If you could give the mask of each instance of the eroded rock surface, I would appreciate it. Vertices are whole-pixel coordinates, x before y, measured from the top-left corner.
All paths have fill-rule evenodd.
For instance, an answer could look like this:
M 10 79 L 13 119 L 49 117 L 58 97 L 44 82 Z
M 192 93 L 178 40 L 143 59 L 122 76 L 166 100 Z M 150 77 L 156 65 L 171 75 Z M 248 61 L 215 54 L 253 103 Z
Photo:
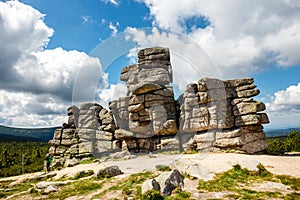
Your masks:
M 262 124 L 269 123 L 268 116 L 264 113 L 260 112 L 266 109 L 264 103 L 253 100 L 252 97 L 258 95 L 259 91 L 254 84 L 253 78 L 248 78 L 222 81 L 217 79 L 205 78 L 193 84 L 189 84 L 185 92 L 179 98 L 181 103 L 180 128 L 183 133 L 194 133 L 193 141 L 191 142 L 192 148 L 199 150 L 230 149 L 242 150 L 251 153 L 261 152 L 267 148 L 266 138 L 264 133 Z
M 119 98 L 118 100 L 110 103 L 110 107 L 116 119 L 116 123 L 119 128 L 116 132 L 116 139 L 124 141 L 124 144 L 129 151 L 143 152 L 144 151 L 156 151 L 162 137 L 166 136 L 175 135 L 177 131 L 175 103 L 173 89 L 170 85 L 172 81 L 172 69 L 170 61 L 170 54 L 168 48 L 156 47 L 154 48 L 150 48 L 139 51 L 138 56 L 139 60 L 138 64 L 129 66 L 122 69 L 120 79 L 126 82 L 128 90 L 128 96 Z
M 173 77 L 169 48 L 154 47 L 138 51 L 138 63 L 130 66 L 124 67 L 121 71 L 120 80 L 126 82 L 128 91 L 127 95 L 109 103 L 109 110 L 94 102 L 82 103 L 80 107 L 71 106 L 67 109 L 68 117 L 68 122 L 63 124 L 62 128 L 55 130 L 49 151 L 53 154 L 55 159 L 53 166 L 63 166 L 67 159 L 87 157 L 91 155 L 96 156 L 110 153 L 115 150 L 133 152 L 149 152 L 166 149 L 194 149 L 200 151 L 210 151 L 230 149 L 252 153 L 264 151 L 267 147 L 266 139 L 262 124 L 269 123 L 267 114 L 261 112 L 265 110 L 265 104 L 252 98 L 260 93 L 252 78 L 245 78 L 225 81 L 213 78 L 203 78 L 195 83 L 188 84 L 184 93 L 175 101 L 172 85 Z

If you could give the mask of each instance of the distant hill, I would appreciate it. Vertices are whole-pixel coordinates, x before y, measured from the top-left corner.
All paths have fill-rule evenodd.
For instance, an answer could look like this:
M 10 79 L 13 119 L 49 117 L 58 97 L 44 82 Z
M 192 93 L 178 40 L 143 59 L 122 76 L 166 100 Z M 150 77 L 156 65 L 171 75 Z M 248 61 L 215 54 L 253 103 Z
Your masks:
M 38 141 L 42 141 L 38 138 L 28 137 L 22 137 L 13 135 L 5 134 L 1 134 L 0 132 L 0 142 L 10 142 L 12 141 L 21 142 L 34 141 L 32 142 Z
M 53 137 L 54 130 L 58 128 L 59 127 L 43 128 L 22 128 L 8 127 L 1 125 L 0 126 L 0 141 L 48 141 L 52 139 Z
M 296 131 L 300 132 L 300 127 L 296 128 L 292 128 L 280 129 L 269 129 L 268 131 L 268 129 L 263 132 L 265 132 L 267 137 L 274 137 L 287 136 L 289 132 L 291 132 L 293 130 L 298 130 Z

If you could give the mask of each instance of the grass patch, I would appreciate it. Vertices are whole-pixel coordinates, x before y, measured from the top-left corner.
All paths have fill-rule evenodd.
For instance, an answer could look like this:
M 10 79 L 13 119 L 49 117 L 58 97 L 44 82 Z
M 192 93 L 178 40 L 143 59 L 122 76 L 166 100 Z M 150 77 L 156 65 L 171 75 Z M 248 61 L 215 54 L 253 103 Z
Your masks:
M 93 197 L 93 198 L 97 199 L 103 199 L 104 196 L 108 193 L 114 191 L 122 191 L 123 196 L 125 197 L 121 199 L 126 199 L 129 197 L 133 197 L 134 200 L 167 200 L 190 200 L 190 198 L 191 194 L 185 191 L 179 190 L 181 189 L 177 189 L 173 192 L 173 196 L 171 196 L 165 197 L 161 195 L 159 191 L 151 190 L 142 195 L 141 186 L 143 182 L 149 179 L 155 178 L 157 175 L 152 172 L 147 172 L 133 174 L 124 180 L 124 179 L 117 182 L 111 187 L 105 190 L 101 193 L 94 196 Z
M 288 185 L 293 189 L 299 191 L 300 191 L 300 178 L 297 178 L 286 175 L 276 175 L 277 176 L 274 176 L 280 180 L 282 184 Z
M 89 164 L 94 163 L 95 159 L 94 157 L 89 157 L 87 158 L 86 158 L 82 160 L 79 161 L 79 164 Z
M 93 170 L 90 170 L 86 171 L 81 171 L 77 172 L 73 178 L 70 179 L 72 180 L 77 180 L 81 178 L 90 176 L 94 174 L 94 171 Z
M 195 149 L 187 149 L 187 150 L 182 153 L 184 154 L 195 154 L 200 153 Z
M 284 198 L 284 200 L 293 200 L 300 199 L 300 193 L 293 193 L 286 195 Z
M 162 196 L 159 191 L 154 190 L 150 190 L 143 194 L 141 199 L 144 200 L 193 200 L 189 198 L 191 195 L 191 194 L 185 191 L 179 190 L 181 189 L 177 189 L 172 193 L 175 195 L 171 196 Z
M 203 193 L 206 192 L 211 192 L 232 191 L 236 193 L 234 194 L 227 195 L 227 197 L 237 199 L 264 199 L 268 197 L 272 197 L 274 198 L 281 197 L 282 194 L 278 192 L 260 192 L 251 190 L 244 187 L 253 183 L 257 183 L 265 181 L 277 181 L 274 175 L 267 171 L 263 165 L 259 164 L 257 167 L 259 171 L 251 171 L 238 165 L 233 166 L 233 168 L 226 172 L 221 173 L 217 174 L 213 180 L 206 181 L 200 180 L 198 187 L 199 191 Z
M 164 198 L 160 193 L 159 191 L 155 190 L 150 190 L 146 192 L 144 193 L 146 194 L 142 195 L 142 200 L 164 200 Z
M 160 165 L 156 165 L 155 168 L 159 171 L 171 171 L 171 168 L 169 166 L 158 164 Z
M 21 183 L 13 187 L 9 188 L 8 189 L 7 185 L 3 185 L 5 186 L 0 188 L 4 190 L 0 190 L 0 198 L 5 198 L 14 194 L 26 191 L 30 191 L 28 190 L 33 187 L 35 183 L 38 183 L 35 181 L 29 181 L 27 182 Z
M 156 175 L 152 172 L 146 171 L 148 172 L 144 172 L 130 175 L 129 177 L 120 181 L 119 181 L 113 186 L 105 190 L 101 193 L 94 196 L 93 198 L 100 198 L 112 191 L 115 191 L 120 190 L 125 197 L 130 197 L 128 196 L 135 197 L 137 198 L 135 199 L 140 199 L 142 198 L 141 189 L 141 184 L 148 179 L 150 179 L 156 177 Z
M 240 184 L 241 183 L 246 183 L 252 179 L 253 180 L 257 178 L 255 176 L 251 176 L 249 170 L 245 168 L 241 168 L 240 165 L 235 165 L 232 169 L 226 172 L 217 174 L 216 175 L 215 179 L 208 181 L 199 180 L 198 190 L 199 189 L 201 193 L 206 191 L 211 192 L 230 191 L 234 191 Z
M 50 193 L 48 198 L 51 199 L 64 199 L 72 196 L 81 195 L 86 195 L 102 188 L 104 183 L 103 182 L 95 181 L 90 179 L 86 179 L 84 180 L 79 180 L 75 182 L 64 185 L 60 187 L 60 191 L 55 193 Z

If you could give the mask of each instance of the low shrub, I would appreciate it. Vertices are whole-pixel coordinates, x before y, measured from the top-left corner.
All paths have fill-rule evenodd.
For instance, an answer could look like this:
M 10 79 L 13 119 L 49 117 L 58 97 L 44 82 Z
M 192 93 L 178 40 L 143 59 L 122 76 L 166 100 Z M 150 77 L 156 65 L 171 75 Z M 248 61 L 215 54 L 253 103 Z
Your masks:
M 278 155 L 282 154 L 286 152 L 299 152 L 300 150 L 300 135 L 298 131 L 294 130 L 290 132 L 285 140 L 273 139 L 268 139 L 268 146 L 267 153 L 273 155 Z
M 160 193 L 160 191 L 154 190 L 150 190 L 144 193 L 146 194 L 143 194 L 142 199 L 143 200 L 164 200 L 164 198 Z

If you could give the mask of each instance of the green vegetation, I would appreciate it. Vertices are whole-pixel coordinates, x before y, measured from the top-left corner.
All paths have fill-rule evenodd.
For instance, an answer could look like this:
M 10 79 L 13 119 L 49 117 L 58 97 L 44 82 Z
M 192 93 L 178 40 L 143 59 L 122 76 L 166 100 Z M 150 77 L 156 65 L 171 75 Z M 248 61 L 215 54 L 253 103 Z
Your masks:
M 151 190 L 147 191 L 143 196 L 142 194 L 142 200 L 164 200 L 164 198 L 160 193 L 159 191 L 155 190 Z
M 284 185 L 288 185 L 293 189 L 300 191 L 300 178 L 297 178 L 286 175 L 277 175 L 276 178 L 280 179 L 281 183 L 286 184 Z
M 188 150 L 184 151 L 184 154 L 196 154 L 200 152 L 195 149 L 186 149 Z
M 267 171 L 263 165 L 259 164 L 257 167 L 259 171 L 251 171 L 245 168 L 241 168 L 241 165 L 236 165 L 229 171 L 217 174 L 213 180 L 206 181 L 200 180 L 199 183 L 198 188 L 200 192 L 219 192 L 224 191 L 231 192 L 235 193 L 227 195 L 227 197 L 237 199 L 268 199 L 269 197 L 276 198 L 293 199 L 293 197 L 298 197 L 300 194 L 298 193 L 294 193 L 285 196 L 279 192 L 258 192 L 247 188 L 252 185 L 250 184 L 257 183 L 261 183 L 265 181 L 280 182 L 283 184 L 288 185 L 294 190 L 299 191 L 300 183 L 300 178 L 294 178 L 286 175 L 282 176 L 274 175 Z
M 285 152 L 300 152 L 300 135 L 298 131 L 296 130 L 294 130 L 290 132 L 286 138 L 282 140 L 278 139 L 268 139 L 268 151 L 267 149 L 268 154 L 275 155 L 283 154 Z
M 162 196 L 159 191 L 154 190 L 150 190 L 143 194 L 141 199 L 144 200 L 190 200 L 190 198 L 191 194 L 185 191 L 179 190 L 181 189 L 176 189 L 173 196 Z
M 44 142 L 0 142 L 0 177 L 5 177 L 19 175 L 23 173 L 30 173 L 43 170 L 44 164 L 44 160 L 45 156 L 48 151 L 49 147 L 48 143 Z
M 72 180 L 76 180 L 81 178 L 90 176 L 94 174 L 94 171 L 93 170 L 90 170 L 86 171 L 81 171 L 75 174 L 75 175 L 72 179 Z
M 83 180 L 79 180 L 73 183 L 70 183 L 66 185 L 62 185 L 60 188 L 60 191 L 56 193 L 50 193 L 48 199 L 64 199 L 73 196 L 80 195 L 80 196 L 89 194 L 90 193 L 100 189 L 103 187 L 103 182 L 101 181 L 96 181 L 92 179 L 85 179 Z
M 159 165 L 161 164 L 155 166 L 158 171 L 171 171 L 171 168 L 170 167 L 165 165 Z
M 144 172 L 130 175 L 129 177 L 124 180 L 119 181 L 111 187 L 105 190 L 99 194 L 93 197 L 94 198 L 100 198 L 112 191 L 120 190 L 125 197 L 134 196 L 139 197 L 136 199 L 141 199 L 142 196 L 141 191 L 141 184 L 148 179 L 154 178 L 156 175 L 151 172 L 147 171 L 148 172 Z
M 8 197 L 8 196 L 22 192 L 28 191 L 32 189 L 37 182 L 38 181 L 31 180 L 23 183 L 21 183 L 12 187 L 8 187 L 8 185 L 12 182 L 10 181 L 4 182 L 0 182 L 0 189 L 1 187 L 0 194 L 0 199 Z
M 200 193 L 215 192 L 222 192 L 229 193 L 223 198 L 242 199 L 268 199 L 273 198 L 291 200 L 300 198 L 300 178 L 296 178 L 285 175 L 274 175 L 267 171 L 263 165 L 259 164 L 257 167 L 258 171 L 251 171 L 238 165 L 232 166 L 234 167 L 226 172 L 217 174 L 213 180 L 206 181 L 200 180 L 199 181 L 198 189 Z M 162 196 L 159 191 L 151 190 L 142 195 L 141 190 L 141 186 L 144 181 L 155 178 L 158 174 L 147 171 L 141 173 L 133 174 L 125 178 L 119 179 L 114 177 L 112 178 L 108 178 L 98 179 L 94 177 L 89 177 L 85 179 L 79 179 L 87 176 L 78 174 L 78 175 L 75 179 L 73 178 L 66 179 L 64 183 L 58 184 L 59 190 L 42 197 L 48 199 L 65 199 L 72 196 L 85 196 L 89 195 L 89 198 L 96 199 L 105 199 L 111 197 L 117 199 L 126 199 L 131 196 L 134 200 L 192 200 L 191 194 L 178 188 L 172 192 L 172 196 Z M 4 181 L 0 182 L 0 188 L 4 188 L 0 192 L 0 198 L 6 198 L 12 195 L 19 194 L 18 198 L 20 199 L 22 195 L 26 195 L 29 198 L 35 198 L 45 194 L 41 193 L 34 188 L 34 186 L 37 182 L 37 180 L 29 180 L 27 181 L 9 188 L 8 186 L 12 181 Z M 279 191 L 256 191 L 254 185 L 261 184 L 266 181 L 281 183 L 291 187 L 291 193 L 287 194 L 282 193 Z M 88 171 L 84 174 L 92 174 L 92 171 Z M 22 194 L 19 192 L 25 192 Z

